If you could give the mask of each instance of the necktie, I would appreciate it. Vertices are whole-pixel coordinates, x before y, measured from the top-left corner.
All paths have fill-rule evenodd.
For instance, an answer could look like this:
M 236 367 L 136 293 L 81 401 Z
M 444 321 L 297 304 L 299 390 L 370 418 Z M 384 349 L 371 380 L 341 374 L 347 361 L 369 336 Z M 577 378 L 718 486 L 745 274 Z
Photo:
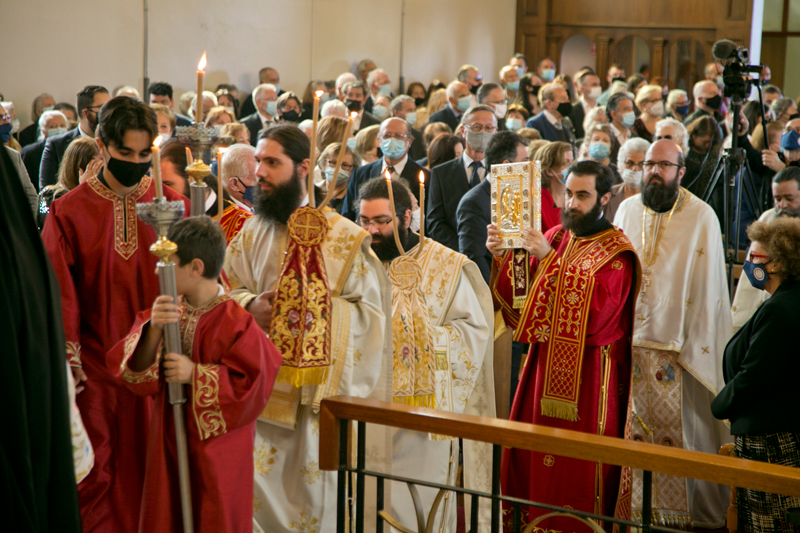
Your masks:
M 482 162 L 478 161 L 474 161 L 469 165 L 473 168 L 470 183 L 470 188 L 474 187 L 480 184 L 481 180 L 479 174 L 479 169 L 483 167 Z
M 390 174 L 390 176 L 394 174 L 395 174 L 395 168 L 392 166 L 390 166 L 386 168 Z

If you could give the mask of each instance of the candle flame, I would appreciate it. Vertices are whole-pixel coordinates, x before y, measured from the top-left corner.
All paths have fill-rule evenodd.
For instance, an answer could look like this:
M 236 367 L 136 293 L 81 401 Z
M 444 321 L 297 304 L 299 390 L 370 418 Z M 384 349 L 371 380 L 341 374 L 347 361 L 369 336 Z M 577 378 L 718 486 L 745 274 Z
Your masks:
M 160 135 L 156 137 L 153 143 L 153 146 L 157 148 L 159 147 L 163 140 L 163 139 Z
M 319 90 L 317 91 L 315 91 L 314 95 L 315 93 L 316 98 L 321 98 L 325 91 Z
M 389 184 L 391 181 L 391 175 L 388 169 L 388 167 L 385 171 L 385 178 Z
M 355 119 L 358 115 L 358 113 L 356 112 L 351 112 L 350 115 L 350 119 L 351 121 Z
M 198 64 L 198 70 L 202 71 L 203 70 L 204 70 L 207 64 L 206 54 L 205 50 L 204 53 L 201 58 Z
M 218 147 L 218 152 L 219 154 L 223 154 L 228 151 L 229 147 L 225 147 L 222 146 Z
M 424 173 L 425 172 L 421 171 L 419 173 L 419 181 L 421 185 L 424 185 Z

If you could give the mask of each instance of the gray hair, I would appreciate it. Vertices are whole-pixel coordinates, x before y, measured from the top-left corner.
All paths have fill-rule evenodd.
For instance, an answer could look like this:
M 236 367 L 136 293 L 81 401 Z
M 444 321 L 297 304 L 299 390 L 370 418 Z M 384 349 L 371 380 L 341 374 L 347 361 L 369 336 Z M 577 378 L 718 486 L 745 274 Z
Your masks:
M 471 107 L 462 115 L 460 123 L 462 125 L 466 124 L 469 117 L 478 112 L 482 111 L 489 112 L 492 116 L 495 123 L 497 122 L 497 119 L 492 108 L 487 105 L 482 104 L 478 104 Z
M 119 88 L 118 88 L 114 95 L 114 96 L 118 96 L 124 93 L 132 95 L 141 101 L 141 97 L 139 91 L 135 87 L 131 86 L 124 86 Z
M 667 96 L 667 103 L 670 105 L 674 105 L 678 101 L 679 97 L 684 96 L 688 99 L 688 94 L 686 91 L 679 89 L 670 90 Z
M 407 95 L 399 95 L 392 100 L 390 104 L 390 112 L 393 113 L 400 110 L 404 102 L 415 102 L 415 99 Z
M 463 84 L 461 81 L 457 80 L 448 84 L 447 88 L 446 89 L 446 96 L 449 98 L 455 98 L 456 96 L 456 89 L 457 85 L 462 84 Z
M 65 125 L 67 127 L 69 127 L 69 121 L 64 114 L 60 111 L 53 110 L 49 110 L 42 113 L 38 120 L 39 131 L 42 132 L 44 131 L 47 120 L 53 117 L 60 117 L 64 119 Z
M 49 93 L 43 93 L 35 98 L 33 102 L 33 107 L 34 115 L 41 113 L 43 108 L 42 104 L 45 98 L 53 98 Z
M 773 114 L 776 120 L 791 107 L 792 104 L 794 103 L 792 99 L 788 98 L 779 98 L 772 102 L 771 109 Z
M 488 83 L 483 83 L 477 93 L 477 98 L 479 103 L 483 103 L 492 91 L 496 89 L 503 89 L 499 84 L 491 82 L 486 82 Z
M 654 138 L 659 136 L 664 127 L 673 126 L 678 132 L 678 138 L 672 140 L 682 149 L 684 153 L 688 153 L 688 140 L 689 136 L 685 127 L 680 121 L 670 117 L 661 120 L 656 123 Z
M 257 108 L 256 100 L 263 92 L 267 90 L 271 90 L 275 92 L 277 97 L 277 88 L 272 84 L 264 83 L 266 84 L 260 84 L 254 88 L 251 94 L 253 104 Z
M 588 130 L 590 126 L 594 123 L 598 116 L 603 116 L 601 117 L 606 118 L 606 107 L 601 105 L 597 105 L 587 113 L 584 119 L 583 124 L 584 131 Z
M 377 77 L 378 74 L 385 74 L 388 78 L 388 74 L 381 68 L 376 68 L 369 73 L 367 79 L 367 84 L 371 86 Z
M 312 131 L 313 127 L 313 120 L 311 119 L 305 119 L 298 124 L 298 128 L 302 131 L 307 134 Z
M 617 162 L 618 169 L 623 169 L 626 159 L 630 153 L 646 153 L 652 143 L 642 138 L 630 138 L 619 148 Z
M 220 178 L 226 188 L 231 177 L 243 177 L 248 175 L 250 165 L 255 163 L 255 148 L 248 144 L 234 144 L 223 153 L 219 170 Z
M 213 92 L 204 90 L 202 94 L 203 101 L 207 99 L 213 103 L 212 107 L 218 107 L 218 101 L 216 96 Z M 193 119 L 196 108 L 197 102 L 197 96 L 196 95 L 192 98 L 189 110 L 190 115 Z
M 345 72 L 337 77 L 335 84 L 337 90 L 343 87 L 346 83 L 356 81 L 358 78 L 353 74 L 349 72 Z
M 365 71 L 366 69 L 367 64 L 371 63 L 375 64 L 374 60 L 368 59 L 363 59 L 358 63 L 357 67 L 357 71 L 360 73 Z M 338 82 L 337 85 L 338 87 Z
M 461 82 L 465 82 L 469 77 L 468 73 L 472 70 L 478 71 L 478 69 L 475 65 L 466 64 L 462 65 L 457 75 L 457 80 Z
M 324 118 L 328 116 L 336 116 L 347 117 L 347 108 L 344 103 L 338 100 L 334 99 L 326 102 L 322 107 L 321 113 L 321 117 Z M 333 114 L 337 112 L 342 114 Z

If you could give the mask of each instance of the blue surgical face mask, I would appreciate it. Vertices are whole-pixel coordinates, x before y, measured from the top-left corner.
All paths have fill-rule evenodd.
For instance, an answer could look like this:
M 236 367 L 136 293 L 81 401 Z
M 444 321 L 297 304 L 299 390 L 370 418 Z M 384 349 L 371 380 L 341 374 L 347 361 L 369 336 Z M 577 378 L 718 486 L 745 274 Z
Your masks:
M 560 179 L 560 181 L 564 184 L 565 184 L 568 176 L 568 168 L 566 168 L 561 171 L 562 176 Z
M 380 147 L 384 155 L 390 159 L 399 159 L 405 154 L 406 150 L 405 142 L 394 138 L 387 138 L 382 141 Z
M 53 137 L 67 133 L 68 129 L 65 127 L 59 127 L 55 128 L 52 128 L 48 130 L 48 137 Z
M 800 149 L 800 134 L 793 130 L 788 131 L 781 136 L 780 148 L 784 150 L 795 150 Z
M 254 196 L 256 188 L 256 185 L 252 185 L 250 186 L 246 186 L 245 191 L 243 194 L 243 199 L 249 203 L 254 205 Z
M 688 114 L 689 110 L 689 104 L 681 106 L 677 106 L 675 109 L 678 114 L 682 116 L 686 116 Z
M 340 168 L 338 176 L 336 183 L 337 185 L 345 182 L 349 180 L 350 173 Z M 327 181 L 329 182 L 333 181 L 333 175 L 335 168 L 331 167 L 326 167 L 323 172 Z
M 471 102 L 471 100 L 470 96 L 464 96 L 458 100 L 458 104 L 457 106 L 459 111 L 464 112 L 468 110 L 470 106 Z
M 508 91 L 514 92 L 518 90 L 519 88 L 519 80 L 511 82 L 507 82 L 507 87 Z
M 280 87 L 280 83 L 277 83 L 273 84 L 275 88 L 276 93 L 279 95 L 280 95 L 280 91 L 281 91 Z
M 346 145 L 352 150 L 354 150 L 356 147 L 356 139 L 355 137 L 351 137 L 346 141 Z
M 743 265 L 743 269 L 748 279 L 753 287 L 760 290 L 763 290 L 766 283 L 770 278 L 765 266 L 770 262 L 762 264 L 756 264 L 746 260 Z
M 42 109 L 42 112 L 54 110 L 54 106 L 49 106 Z
M 543 69 L 542 72 L 541 79 L 545 82 L 549 82 L 553 80 L 555 76 L 555 70 L 553 69 Z
M 387 118 L 389 113 L 387 108 L 382 105 L 375 105 L 372 109 L 372 114 L 380 120 L 382 121 Z
M 511 131 L 517 131 L 522 128 L 523 124 L 522 125 L 522 120 L 516 118 L 508 117 L 505 122 L 506 128 Z
M 275 117 L 277 113 L 277 101 L 268 101 L 266 107 L 265 112 L 270 115 L 270 116 Z
M 379 86 L 378 93 L 382 95 L 390 95 L 391 93 L 391 86 L 390 84 L 387 84 Z
M 320 108 L 327 102 L 331 99 L 331 98 L 328 92 L 324 92 L 320 98 L 320 100 L 319 104 Z
M 412 127 L 416 124 L 417 118 L 417 114 L 415 110 L 414 112 L 410 112 L 406 113 L 406 115 L 405 119 L 407 123 L 410 127 Z
M 608 144 L 601 142 L 592 142 L 589 147 L 589 156 L 593 159 L 597 161 L 603 160 L 609 155 L 610 151 L 610 147 Z
M 633 126 L 635 122 L 636 117 L 634 111 L 629 111 L 631 112 L 624 113 L 621 122 L 624 127 L 629 128 Z
M 524 70 L 522 67 L 518 66 L 515 67 L 517 71 L 520 78 L 524 75 Z

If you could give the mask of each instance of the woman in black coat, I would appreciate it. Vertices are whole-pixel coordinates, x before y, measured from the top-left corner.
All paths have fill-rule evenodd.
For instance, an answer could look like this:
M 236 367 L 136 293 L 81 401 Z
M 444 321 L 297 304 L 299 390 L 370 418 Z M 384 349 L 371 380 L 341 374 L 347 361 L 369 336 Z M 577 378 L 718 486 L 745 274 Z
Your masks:
M 797 393 L 797 377 L 800 373 L 800 360 L 795 333 L 800 331 L 800 219 L 781 217 L 768 223 L 754 222 L 746 231 L 752 243 L 749 260 L 745 262 L 744 271 L 748 279 L 739 280 L 769 292 L 771 296 L 729 342 L 724 352 L 723 371 L 726 384 L 710 405 L 715 418 L 729 420 L 738 457 L 800 468 L 800 397 Z M 800 507 L 800 499 L 745 489 L 737 489 L 739 529 L 745 532 L 787 532 L 800 530 L 786 522 L 784 514 L 788 507 Z

